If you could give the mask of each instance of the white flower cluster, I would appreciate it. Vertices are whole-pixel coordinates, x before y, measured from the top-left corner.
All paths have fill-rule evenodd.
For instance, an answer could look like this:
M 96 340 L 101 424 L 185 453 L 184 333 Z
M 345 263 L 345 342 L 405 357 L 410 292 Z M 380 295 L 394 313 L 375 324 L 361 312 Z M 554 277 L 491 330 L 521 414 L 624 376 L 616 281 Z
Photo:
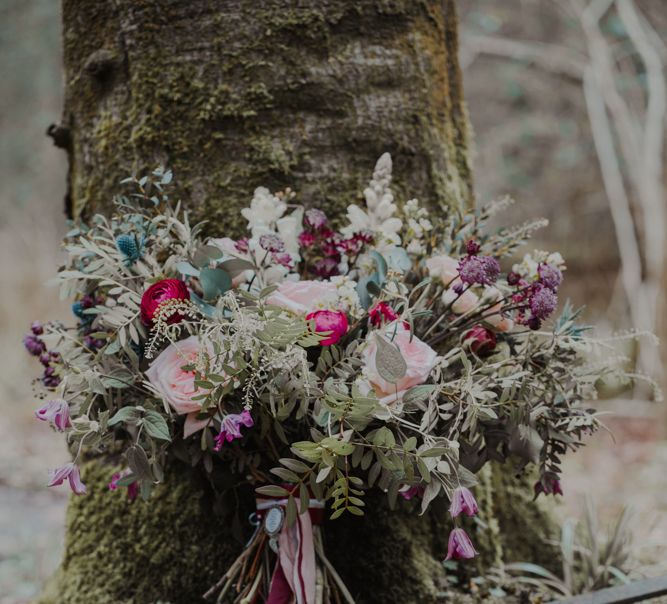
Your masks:
M 407 243 L 406 248 L 409 253 L 416 254 L 421 254 L 425 252 L 424 239 L 426 234 L 434 228 L 428 217 L 428 211 L 424 208 L 420 206 L 417 199 L 411 199 L 406 202 L 403 212 L 407 223 L 407 231 L 404 238 Z
M 392 161 L 389 153 L 384 153 L 377 161 L 372 178 L 364 192 L 367 210 L 362 210 L 358 205 L 349 205 L 347 209 L 347 217 L 350 224 L 340 231 L 349 238 L 355 233 L 366 231 L 372 232 L 376 238 L 376 249 L 381 250 L 386 247 L 400 245 L 401 241 L 399 233 L 403 225 L 401 219 L 396 216 L 397 209 L 390 186 L 392 178 Z

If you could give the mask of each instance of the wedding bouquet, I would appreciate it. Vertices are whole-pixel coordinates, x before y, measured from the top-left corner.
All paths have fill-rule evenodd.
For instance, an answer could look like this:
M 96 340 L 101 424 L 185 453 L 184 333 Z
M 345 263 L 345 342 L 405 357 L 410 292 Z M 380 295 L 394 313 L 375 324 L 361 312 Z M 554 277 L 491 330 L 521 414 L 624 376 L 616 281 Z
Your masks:
M 531 252 L 515 265 L 501 266 L 544 220 L 488 234 L 484 226 L 509 202 L 501 201 L 465 215 L 452 211 L 429 212 L 414 199 L 396 204 L 391 189 L 391 158 L 387 153 L 379 159 L 361 205 L 350 205 L 342 223 L 332 223 L 322 209 L 304 209 L 293 191 L 274 193 L 259 187 L 243 214 L 249 225 L 246 237 L 233 239 L 216 232 L 216 224 L 190 224 L 187 213 L 166 195 L 173 175 L 161 168 L 148 177 L 123 181 L 135 192 L 116 198 L 113 216 L 98 215 L 73 227 L 64 240 L 67 259 L 57 278 L 63 297 L 73 299 L 74 326 L 35 323 L 24 344 L 45 366 L 41 381 L 48 400 L 35 414 L 65 434 L 75 459 L 51 472 L 50 487 L 67 481 L 76 495 L 86 493 L 77 464 L 87 453 L 121 451 L 124 467 L 110 477 L 110 487 L 148 498 L 170 455 L 202 465 L 209 474 L 222 467 L 256 490 L 255 531 L 246 549 L 210 593 L 236 591 L 240 602 L 292 592 L 304 602 L 314 602 L 317 589 L 351 598 L 324 554 L 318 526 L 323 516 L 364 515 L 366 490 L 379 488 L 395 506 L 398 498 L 418 501 L 422 514 L 436 497 L 448 498 L 453 524 L 447 558 L 468 559 L 477 553 L 467 533 L 457 525 L 459 514 L 475 515 L 474 476 L 487 461 L 512 459 L 518 469 L 533 463 L 540 471 L 535 493 L 559 493 L 560 457 L 599 425 L 594 411 L 585 406 L 601 376 L 623 370 L 614 360 L 590 361 L 587 355 L 602 343 L 587 337 L 568 303 L 551 323 L 565 266 L 559 253 Z M 279 554 L 274 571 L 268 569 L 267 545 Z

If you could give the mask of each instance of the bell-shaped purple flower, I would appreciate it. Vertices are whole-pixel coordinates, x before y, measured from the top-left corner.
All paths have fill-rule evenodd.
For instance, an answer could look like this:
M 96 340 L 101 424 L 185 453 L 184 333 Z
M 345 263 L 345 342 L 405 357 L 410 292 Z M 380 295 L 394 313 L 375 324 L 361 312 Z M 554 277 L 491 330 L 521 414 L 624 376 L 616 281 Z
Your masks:
M 114 491 L 119 488 L 119 481 L 132 473 L 130 469 L 126 469 L 119 472 L 113 474 L 110 482 L 108 485 L 109 490 Z M 139 487 L 138 482 L 135 481 L 127 485 L 127 496 L 130 501 L 134 501 L 139 493 Z
M 240 426 L 244 426 L 248 428 L 252 427 L 254 423 L 253 419 L 249 411 L 246 408 L 241 414 L 230 414 L 224 417 L 221 423 L 221 430 L 215 439 L 215 443 L 214 451 L 220 451 L 225 441 L 229 442 L 242 437 Z
M 61 485 L 67 479 L 71 489 L 77 496 L 86 493 L 86 486 L 81 480 L 79 467 L 71 462 L 55 469 L 49 470 L 50 479 L 47 485 L 48 487 Z
M 471 491 L 467 488 L 463 486 L 459 486 L 454 491 L 452 495 L 451 502 L 449 510 L 452 517 L 455 518 L 464 512 L 467 516 L 474 516 L 478 511 L 478 505 Z
M 49 401 L 44 405 L 35 411 L 35 416 L 40 420 L 49 422 L 56 427 L 60 432 L 71 426 L 70 422 L 69 407 L 67 402 L 63 399 L 55 399 Z
M 454 528 L 449 535 L 448 550 L 446 560 L 461 560 L 474 558 L 477 553 L 470 539 L 465 531 L 460 528 Z

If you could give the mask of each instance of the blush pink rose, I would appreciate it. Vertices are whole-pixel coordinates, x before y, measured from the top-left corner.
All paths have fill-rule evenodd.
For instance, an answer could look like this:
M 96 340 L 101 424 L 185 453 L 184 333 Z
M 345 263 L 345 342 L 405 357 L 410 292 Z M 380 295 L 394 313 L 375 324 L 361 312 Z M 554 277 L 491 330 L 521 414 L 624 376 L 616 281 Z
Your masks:
M 185 438 L 206 426 L 207 420 L 197 420 L 196 416 L 201 411 L 201 402 L 191 399 L 205 392 L 201 389 L 197 389 L 195 385 L 195 372 L 183 370 L 183 366 L 197 362 L 201 346 L 197 336 L 191 336 L 183 340 L 168 346 L 151 364 L 146 373 L 147 378 L 159 394 L 174 410 L 178 414 L 187 415 L 184 432 Z
M 488 309 L 484 314 L 484 321 L 500 332 L 508 332 L 512 330 L 514 326 L 513 321 L 502 313 L 502 295 L 500 291 L 492 287 L 488 287 L 485 291 L 485 297 L 499 300 L 497 304 Z
M 336 284 L 326 281 L 301 280 L 303 281 L 283 281 L 275 292 L 268 296 L 267 303 L 277 306 L 297 314 L 306 314 L 324 306 L 335 307 L 338 298 Z
M 343 311 L 320 310 L 309 313 L 305 318 L 314 322 L 316 333 L 330 333 L 327 337 L 319 341 L 320 346 L 329 346 L 336 343 L 347 333 L 348 327 L 348 320 L 346 315 Z
M 465 290 L 460 296 L 451 288 L 444 291 L 442 297 L 443 304 L 451 305 L 451 310 L 457 314 L 465 314 L 472 311 L 479 303 L 479 296 L 470 290 Z
M 458 267 L 459 262 L 453 258 L 447 255 L 439 255 L 426 259 L 426 265 L 429 275 L 434 278 L 439 279 L 447 286 L 453 286 L 460 282 Z
M 376 363 L 376 357 L 378 348 L 376 338 L 372 336 L 362 354 L 365 375 L 382 404 L 387 404 L 401 399 L 407 390 L 415 386 L 425 383 L 435 365 L 437 358 L 437 352 L 418 338 L 402 325 L 389 327 L 386 332 L 387 339 L 397 346 L 406 363 L 407 367 L 405 375 L 394 385 L 383 378 L 378 371 Z

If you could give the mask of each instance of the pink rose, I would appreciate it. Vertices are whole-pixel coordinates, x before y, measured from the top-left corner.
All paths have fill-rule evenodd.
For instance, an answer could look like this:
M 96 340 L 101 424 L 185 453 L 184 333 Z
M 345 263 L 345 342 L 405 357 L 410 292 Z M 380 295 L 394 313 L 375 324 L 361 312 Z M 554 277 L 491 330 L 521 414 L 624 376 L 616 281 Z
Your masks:
M 447 255 L 439 255 L 426 259 L 426 265 L 429 275 L 434 278 L 439 279 L 447 286 L 452 286 L 460 282 L 458 268 L 459 262 L 453 258 Z
M 336 284 L 326 281 L 319 281 L 303 280 L 301 281 L 284 281 L 279 285 L 278 289 L 268 296 L 267 303 L 277 306 L 297 314 L 305 314 L 317 310 L 323 306 L 334 308 L 338 299 Z
M 484 295 L 485 297 L 499 300 L 496 304 L 484 312 L 484 321 L 500 332 L 508 332 L 512 330 L 514 326 L 513 321 L 509 318 L 502 314 L 502 293 L 497 289 L 493 287 L 486 287 Z
M 375 337 L 370 338 L 367 345 L 362 354 L 365 366 L 364 373 L 382 404 L 387 404 L 401 399 L 408 389 L 426 382 L 437 360 L 437 354 L 432 348 L 415 336 L 400 323 L 397 327 L 393 325 L 386 330 L 387 339 L 397 346 L 406 363 L 407 367 L 405 375 L 395 384 L 386 381 L 379 373 L 376 366 L 377 342 Z
M 338 342 L 348 329 L 348 320 L 346 314 L 341 311 L 321 310 L 309 313 L 305 319 L 314 321 L 316 333 L 321 334 L 330 332 L 328 336 L 320 341 L 320 346 L 329 346 Z
M 195 371 L 183 371 L 183 366 L 197 362 L 201 347 L 197 336 L 192 336 L 168 346 L 151 364 L 146 373 L 147 378 L 159 394 L 174 410 L 178 414 L 187 414 L 184 432 L 185 437 L 203 428 L 208 420 L 197 420 L 196 416 L 201 411 L 201 401 L 192 400 L 193 396 L 201 395 L 204 391 L 195 387 Z
M 442 297 L 442 301 L 447 305 L 451 305 L 451 310 L 457 314 L 466 314 L 472 311 L 479 303 L 479 296 L 470 290 L 466 290 L 460 295 L 455 292 L 454 289 L 451 288 L 444 291 Z
M 190 294 L 184 282 L 176 279 L 164 279 L 152 285 L 146 290 L 142 296 L 140 307 L 142 322 L 146 325 L 151 325 L 159 307 L 163 302 L 172 299 L 190 300 Z M 168 323 L 175 323 L 181 321 L 183 317 L 178 314 L 170 316 Z

